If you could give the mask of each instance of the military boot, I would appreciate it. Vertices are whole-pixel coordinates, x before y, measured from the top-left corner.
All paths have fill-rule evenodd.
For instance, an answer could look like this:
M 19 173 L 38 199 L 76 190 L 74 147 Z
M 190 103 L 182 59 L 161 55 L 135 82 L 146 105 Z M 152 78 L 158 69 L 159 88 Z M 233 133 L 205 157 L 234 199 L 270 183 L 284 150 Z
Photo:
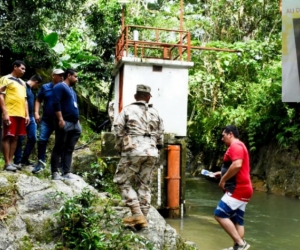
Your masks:
M 148 226 L 147 221 L 144 215 L 142 214 L 135 214 L 127 218 L 124 218 L 123 220 L 124 224 L 131 226 L 137 227 L 140 228 L 144 228 Z
M 132 216 L 123 219 L 124 224 L 129 225 L 127 226 L 132 226 L 136 227 L 137 226 L 139 228 L 143 228 L 148 226 L 147 221 L 145 217 L 142 213 L 139 203 L 138 203 L 131 206 L 130 207 L 132 215 Z

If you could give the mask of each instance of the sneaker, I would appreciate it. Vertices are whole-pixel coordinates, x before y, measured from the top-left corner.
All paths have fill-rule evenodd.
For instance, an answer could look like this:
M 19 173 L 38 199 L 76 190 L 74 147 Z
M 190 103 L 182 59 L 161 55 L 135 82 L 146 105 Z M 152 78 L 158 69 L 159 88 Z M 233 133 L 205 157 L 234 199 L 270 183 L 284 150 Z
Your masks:
M 227 248 L 221 249 L 224 250 L 234 250 L 234 248 L 232 247 Z
M 250 248 L 250 246 L 244 239 L 244 244 L 242 245 L 235 244 L 235 247 L 234 245 L 233 250 L 246 250 Z
M 74 174 L 70 173 L 68 173 L 62 176 L 64 179 L 78 179 L 78 176 Z
M 44 169 L 46 167 L 46 163 L 40 159 L 38 161 L 42 166 Z
M 11 164 L 7 164 L 6 166 L 5 164 L 3 170 L 16 172 L 17 168 L 15 167 Z
M 61 180 L 64 178 L 57 172 L 53 172 L 52 175 L 52 180 Z
M 44 170 L 42 163 L 41 165 L 39 161 L 34 167 L 32 171 L 33 174 L 36 174 L 42 171 L 43 171 L 43 168 Z
M 21 170 L 22 168 L 21 164 L 17 164 L 13 163 L 11 165 L 16 168 L 16 169 Z

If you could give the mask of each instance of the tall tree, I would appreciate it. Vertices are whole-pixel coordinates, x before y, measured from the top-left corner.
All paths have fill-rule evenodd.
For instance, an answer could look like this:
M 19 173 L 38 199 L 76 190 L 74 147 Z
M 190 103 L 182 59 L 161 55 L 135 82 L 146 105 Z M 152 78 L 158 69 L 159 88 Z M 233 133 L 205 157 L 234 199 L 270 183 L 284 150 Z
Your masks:
M 86 0 L 67 0 L 63 1 L 49 0 L 2 0 L 0 3 L 0 45 L 1 49 L 6 49 L 10 50 L 14 57 L 21 58 L 33 67 L 48 67 L 53 65 L 58 60 L 58 56 L 51 48 L 51 43 L 43 38 L 51 32 L 56 32 L 63 37 L 68 33 L 73 23 L 81 12 Z

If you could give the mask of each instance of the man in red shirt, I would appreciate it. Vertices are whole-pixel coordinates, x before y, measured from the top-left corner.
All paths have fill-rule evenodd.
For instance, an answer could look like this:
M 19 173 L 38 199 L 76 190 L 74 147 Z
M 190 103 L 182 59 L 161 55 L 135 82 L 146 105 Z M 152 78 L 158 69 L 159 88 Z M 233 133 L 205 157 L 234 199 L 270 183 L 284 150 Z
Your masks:
M 221 176 L 219 185 L 225 192 L 214 213 L 216 219 L 226 232 L 230 235 L 234 242 L 234 246 L 228 249 L 239 250 L 245 250 L 250 248 L 250 245 L 243 240 L 244 232 L 244 214 L 246 206 L 252 195 L 253 191 L 250 176 L 250 168 L 249 155 L 246 146 L 239 139 L 239 133 L 237 128 L 232 125 L 224 127 L 222 134 L 222 140 L 228 148 L 224 156 L 222 168 L 220 172 L 215 173 L 215 176 Z

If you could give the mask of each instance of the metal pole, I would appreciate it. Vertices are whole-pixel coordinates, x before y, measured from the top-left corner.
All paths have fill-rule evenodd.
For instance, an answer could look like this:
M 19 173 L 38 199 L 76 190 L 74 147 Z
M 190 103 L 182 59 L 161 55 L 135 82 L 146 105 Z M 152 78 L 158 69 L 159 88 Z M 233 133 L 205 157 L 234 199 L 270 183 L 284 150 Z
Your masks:
M 180 0 L 180 30 L 183 30 L 183 0 Z
M 182 45 L 183 41 L 182 37 L 183 23 L 183 0 L 180 0 L 180 44 L 181 46 L 179 48 L 179 52 L 180 60 L 182 60 Z
M 124 49 L 124 35 L 125 19 L 125 8 L 126 4 L 124 2 L 122 5 L 122 18 L 121 31 L 122 35 L 121 44 L 121 58 L 123 57 Z
M 190 46 L 191 49 L 207 50 L 214 51 L 218 51 L 237 53 L 242 53 L 242 51 L 238 50 L 225 49 L 219 48 L 206 47 L 200 46 Z

